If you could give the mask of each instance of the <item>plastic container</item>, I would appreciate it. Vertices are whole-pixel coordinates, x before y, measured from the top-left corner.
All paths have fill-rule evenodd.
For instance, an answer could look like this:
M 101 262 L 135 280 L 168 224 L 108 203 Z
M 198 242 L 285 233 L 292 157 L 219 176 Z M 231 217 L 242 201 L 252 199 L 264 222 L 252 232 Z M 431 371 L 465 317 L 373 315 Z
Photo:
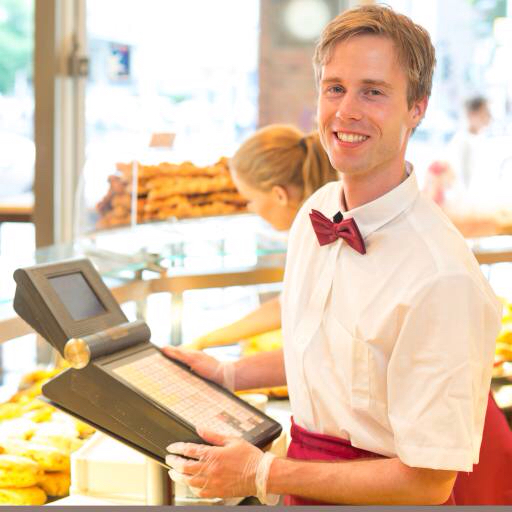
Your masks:
M 78 450 L 71 455 L 71 482 L 70 495 L 82 495 L 108 499 L 132 502 L 136 504 L 146 504 L 146 456 L 101 433 L 97 432 Z

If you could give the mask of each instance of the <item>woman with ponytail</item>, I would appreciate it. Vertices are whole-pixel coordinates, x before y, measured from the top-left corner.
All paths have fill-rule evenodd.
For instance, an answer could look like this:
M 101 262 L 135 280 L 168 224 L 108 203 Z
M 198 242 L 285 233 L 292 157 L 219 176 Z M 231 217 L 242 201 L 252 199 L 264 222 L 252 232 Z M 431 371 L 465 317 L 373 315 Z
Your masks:
M 325 184 L 339 179 L 339 175 L 331 165 L 316 132 L 306 135 L 298 129 L 290 125 L 275 124 L 260 129 L 243 143 L 230 161 L 230 168 L 233 180 L 239 191 L 248 200 L 248 210 L 263 218 L 277 230 L 285 231 L 290 228 L 297 213 L 303 202 L 314 192 Z M 186 346 L 195 349 L 202 349 L 214 346 L 233 344 L 243 339 L 280 328 L 281 322 L 279 297 L 264 303 L 257 309 L 238 321 L 203 336 Z

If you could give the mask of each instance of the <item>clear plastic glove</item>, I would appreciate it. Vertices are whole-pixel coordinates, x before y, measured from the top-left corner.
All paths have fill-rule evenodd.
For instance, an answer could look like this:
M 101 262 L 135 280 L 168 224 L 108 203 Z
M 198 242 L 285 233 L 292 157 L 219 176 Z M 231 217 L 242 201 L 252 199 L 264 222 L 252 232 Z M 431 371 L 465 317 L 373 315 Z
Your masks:
M 197 496 L 205 498 L 257 496 L 263 504 L 276 504 L 279 496 L 266 494 L 266 487 L 271 464 L 274 456 L 269 453 L 265 453 L 243 439 L 228 437 L 204 429 L 197 432 L 206 441 L 216 446 L 211 446 L 189 443 L 174 443 L 166 448 L 171 454 L 166 457 L 166 463 L 172 468 L 169 472 L 170 479 L 187 484 Z M 183 455 L 191 459 L 185 459 L 179 455 Z
M 222 362 L 200 351 L 190 350 L 170 346 L 166 346 L 161 351 L 168 357 L 182 362 L 188 366 L 196 373 L 201 376 L 214 382 L 231 391 L 235 391 L 235 367 L 233 362 Z

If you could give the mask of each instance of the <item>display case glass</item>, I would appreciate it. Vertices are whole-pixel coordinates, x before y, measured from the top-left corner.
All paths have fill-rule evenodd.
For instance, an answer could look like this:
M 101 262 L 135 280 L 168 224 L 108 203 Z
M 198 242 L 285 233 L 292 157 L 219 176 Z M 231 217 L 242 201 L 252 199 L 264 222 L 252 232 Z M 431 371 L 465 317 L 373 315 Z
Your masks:
M 231 178 L 228 157 L 220 156 L 214 161 L 202 165 L 188 161 L 180 161 L 171 148 L 158 147 L 125 154 L 125 158 L 117 161 L 105 161 L 97 165 L 87 162 L 81 176 L 77 193 L 77 217 L 75 221 L 75 237 L 82 236 L 96 230 L 109 229 L 171 219 L 184 219 L 231 215 L 246 212 L 246 201 L 238 192 Z M 157 134 L 163 137 L 172 134 Z

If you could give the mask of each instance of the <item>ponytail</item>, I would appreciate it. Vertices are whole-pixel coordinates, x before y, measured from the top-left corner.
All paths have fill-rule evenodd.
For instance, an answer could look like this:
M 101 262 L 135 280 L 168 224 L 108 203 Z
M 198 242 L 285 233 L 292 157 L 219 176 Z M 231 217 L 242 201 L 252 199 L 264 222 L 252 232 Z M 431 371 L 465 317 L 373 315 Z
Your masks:
M 271 190 L 273 186 L 295 186 L 301 193 L 302 202 L 319 188 L 329 181 L 339 180 L 338 174 L 331 165 L 316 132 L 307 135 L 291 125 L 274 124 L 263 128 L 257 131 L 242 144 L 230 161 L 230 165 L 244 181 L 256 188 L 263 191 Z
M 332 166 L 326 152 L 321 144 L 319 136 L 317 132 L 313 132 L 301 139 L 306 147 L 306 155 L 301 170 L 303 185 L 303 200 L 308 197 L 325 184 L 331 181 L 335 181 L 339 179 L 339 174 Z

